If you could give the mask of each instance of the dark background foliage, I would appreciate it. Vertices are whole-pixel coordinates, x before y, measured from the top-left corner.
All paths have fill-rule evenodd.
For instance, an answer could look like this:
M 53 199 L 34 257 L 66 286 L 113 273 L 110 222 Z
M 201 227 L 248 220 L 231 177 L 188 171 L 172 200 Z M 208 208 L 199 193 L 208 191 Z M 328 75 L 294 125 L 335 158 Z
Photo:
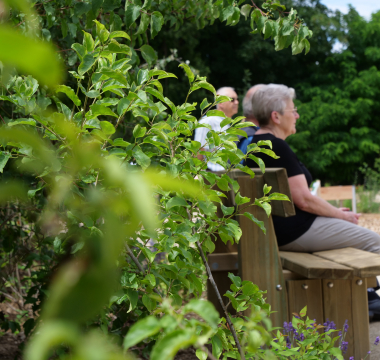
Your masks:
M 302 162 L 306 164 L 313 174 L 314 178 L 320 178 L 323 183 L 338 184 L 362 183 L 363 179 L 358 169 L 364 162 L 372 166 L 379 153 L 380 133 L 379 117 L 378 113 L 380 49 L 380 13 L 374 14 L 370 21 L 365 21 L 352 7 L 347 15 L 331 11 L 318 0 L 307 1 L 301 0 L 293 2 L 286 2 L 287 8 L 295 7 L 299 14 L 314 33 L 310 40 L 311 48 L 310 53 L 306 55 L 293 56 L 289 48 L 277 54 L 271 41 L 265 40 L 259 35 L 247 36 L 251 31 L 248 22 L 241 21 L 235 26 L 226 27 L 217 20 L 214 24 L 197 31 L 195 25 L 187 24 L 175 33 L 169 28 L 165 29 L 153 40 L 152 45 L 158 50 L 158 58 L 167 58 L 171 53 L 171 49 L 177 49 L 177 56 L 183 60 L 189 60 L 191 66 L 198 70 L 201 76 L 206 76 L 215 87 L 231 86 L 236 89 L 241 101 L 249 86 L 261 83 L 279 83 L 294 87 L 297 92 L 297 104 L 301 116 L 298 122 L 298 132 L 288 140 Z M 185 81 L 173 81 L 168 78 L 165 88 L 167 96 L 179 103 L 183 101 L 182 96 L 187 86 Z M 179 74 L 178 62 L 172 61 L 166 65 L 167 70 Z M 197 92 L 189 100 L 200 102 L 207 93 Z

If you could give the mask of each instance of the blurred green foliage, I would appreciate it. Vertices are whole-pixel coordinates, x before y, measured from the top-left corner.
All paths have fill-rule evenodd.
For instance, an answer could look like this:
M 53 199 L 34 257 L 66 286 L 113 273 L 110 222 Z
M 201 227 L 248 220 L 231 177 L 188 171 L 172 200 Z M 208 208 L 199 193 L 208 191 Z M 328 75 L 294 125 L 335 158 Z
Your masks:
M 34 3 L 32 13 L 29 4 L 21 2 L 17 8 L 10 1 L 7 23 L 13 25 L 14 45 L 22 47 L 26 36 L 31 37 L 24 48 L 39 51 L 53 40 L 68 68 L 68 80 L 65 85 L 56 83 L 54 57 L 45 56 L 50 66 L 31 61 L 32 70 L 24 66 L 25 58 L 11 62 L 11 53 L 1 58 L 6 66 L 2 69 L 0 147 L 0 170 L 3 174 L 0 185 L 0 209 L 5 219 L 0 226 L 2 234 L 1 265 L 7 291 L 1 294 L 11 300 L 18 296 L 19 316 L 14 319 L 3 316 L 1 329 L 16 332 L 24 330 L 29 339 L 24 354 L 26 359 L 130 359 L 130 350 L 153 360 L 173 358 L 179 349 L 193 345 L 202 359 L 210 352 L 204 345 L 211 344 L 214 357 L 263 356 L 269 352 L 260 346 L 271 342 L 270 308 L 257 286 L 233 276 L 231 290 L 226 294 L 236 312 L 234 316 L 226 312 L 221 319 L 211 303 L 201 299 L 209 273 L 206 256 L 214 251 L 216 238 L 237 243 L 242 235 L 238 220 L 238 208 L 253 206 L 249 199 L 239 195 L 239 185 L 227 175 L 235 168 L 253 176 L 252 170 L 240 165 L 241 160 L 262 149 L 254 145 L 246 155 L 236 148 L 237 136 L 243 134 L 242 117 L 224 119 L 222 124 L 231 126 L 221 134 L 211 130 L 206 140 L 213 152 L 202 152 L 205 162 L 196 157 L 204 145 L 192 140 L 194 129 L 202 126 L 192 112 L 200 107 L 201 117 L 219 113 L 212 107 L 230 98 L 216 95 L 214 87 L 203 77 L 196 75 L 186 63 L 180 63 L 189 84 L 180 104 L 174 104 L 164 93 L 162 80 L 177 77 L 160 68 L 156 52 L 149 42 L 156 37 L 166 22 L 178 29 L 185 20 L 194 23 L 200 28 L 219 19 L 232 27 L 242 18 L 250 17 L 252 30 L 275 40 L 277 50 L 291 45 L 294 54 L 309 50 L 308 39 L 312 34 L 292 10 L 285 15 L 283 5 L 272 1 L 263 4 L 261 10 L 251 5 L 225 1 L 159 1 L 129 1 L 125 3 L 109 1 L 76 2 L 56 0 Z M 271 200 L 288 200 L 284 195 L 273 193 L 266 187 L 265 196 L 253 203 L 265 208 L 269 217 Z M 186 101 L 190 95 L 201 89 L 209 91 L 212 101 L 200 104 Z M 215 175 L 205 170 L 209 159 L 225 166 L 226 174 Z M 234 191 L 237 208 L 222 207 L 224 192 Z M 321 351 L 326 353 L 335 346 L 331 342 Z M 188 313 L 196 313 L 200 318 L 186 318 Z M 222 208 L 223 216 L 217 216 L 217 204 Z M 242 312 L 249 308 L 252 315 L 244 317 Z M 257 224 L 263 228 L 261 221 L 249 216 Z M 19 49 L 13 53 L 22 56 Z

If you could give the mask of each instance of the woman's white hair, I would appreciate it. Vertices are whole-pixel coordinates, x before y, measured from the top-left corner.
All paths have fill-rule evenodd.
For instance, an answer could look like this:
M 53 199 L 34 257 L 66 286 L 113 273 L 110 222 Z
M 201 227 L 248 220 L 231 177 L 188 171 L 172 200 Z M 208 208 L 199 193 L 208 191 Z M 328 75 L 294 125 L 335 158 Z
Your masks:
M 260 87 L 254 94 L 252 98 L 252 103 L 253 113 L 255 117 L 258 121 L 260 126 L 268 125 L 272 112 L 276 111 L 283 115 L 286 106 L 288 101 L 295 99 L 296 95 L 294 89 L 284 85 L 274 84 L 268 84 Z

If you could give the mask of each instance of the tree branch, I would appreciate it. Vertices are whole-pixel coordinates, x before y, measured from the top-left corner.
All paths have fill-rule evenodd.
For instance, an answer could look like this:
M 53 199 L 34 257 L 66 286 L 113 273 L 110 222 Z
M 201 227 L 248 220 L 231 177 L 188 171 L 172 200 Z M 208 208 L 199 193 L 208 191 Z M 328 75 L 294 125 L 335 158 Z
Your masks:
M 126 249 L 129 255 L 141 273 L 145 275 L 146 273 L 144 269 L 137 258 L 136 258 L 131 249 L 128 245 L 129 244 L 125 244 Z M 161 298 L 163 297 L 161 293 L 155 288 L 153 288 L 153 291 L 158 294 Z

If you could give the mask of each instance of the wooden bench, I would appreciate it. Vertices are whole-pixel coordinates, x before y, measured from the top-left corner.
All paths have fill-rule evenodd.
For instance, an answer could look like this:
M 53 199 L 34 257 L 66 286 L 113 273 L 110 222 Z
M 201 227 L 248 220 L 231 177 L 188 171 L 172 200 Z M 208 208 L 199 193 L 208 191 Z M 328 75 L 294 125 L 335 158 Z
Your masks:
M 299 312 L 304 306 L 308 307 L 307 316 L 322 324 L 328 319 L 334 321 L 339 329 L 343 329 L 344 322 L 348 320 L 349 327 L 346 339 L 349 343 L 349 349 L 346 357 L 364 358 L 369 350 L 369 326 L 367 296 L 367 279 L 371 281 L 371 287 L 375 282 L 375 276 L 380 274 L 380 255 L 351 248 L 310 253 L 279 252 L 271 215 L 267 217 L 263 209 L 255 205 L 244 210 L 249 212 L 265 223 L 266 235 L 254 223 L 244 216 L 236 216 L 242 230 L 242 236 L 238 245 L 229 243 L 225 245 L 221 240 L 217 240 L 215 252 L 208 257 L 210 267 L 222 295 L 228 290 L 231 282 L 227 276 L 229 272 L 240 275 L 243 280 L 249 280 L 258 285 L 260 289 L 267 291 L 267 301 L 275 312 L 270 316 L 274 326 L 283 326 L 284 321 L 291 321 L 293 312 Z M 272 192 L 279 192 L 291 196 L 285 169 L 268 169 L 263 175 L 259 169 L 253 169 L 256 175 L 253 179 L 241 171 L 235 171 L 229 174 L 239 183 L 241 195 L 253 199 L 263 197 L 263 187 L 265 183 L 272 187 Z M 272 214 L 285 217 L 292 216 L 296 213 L 292 202 L 272 201 Z M 208 298 L 221 313 L 221 308 L 212 289 L 209 286 Z M 233 191 L 226 193 L 225 206 L 235 206 Z

